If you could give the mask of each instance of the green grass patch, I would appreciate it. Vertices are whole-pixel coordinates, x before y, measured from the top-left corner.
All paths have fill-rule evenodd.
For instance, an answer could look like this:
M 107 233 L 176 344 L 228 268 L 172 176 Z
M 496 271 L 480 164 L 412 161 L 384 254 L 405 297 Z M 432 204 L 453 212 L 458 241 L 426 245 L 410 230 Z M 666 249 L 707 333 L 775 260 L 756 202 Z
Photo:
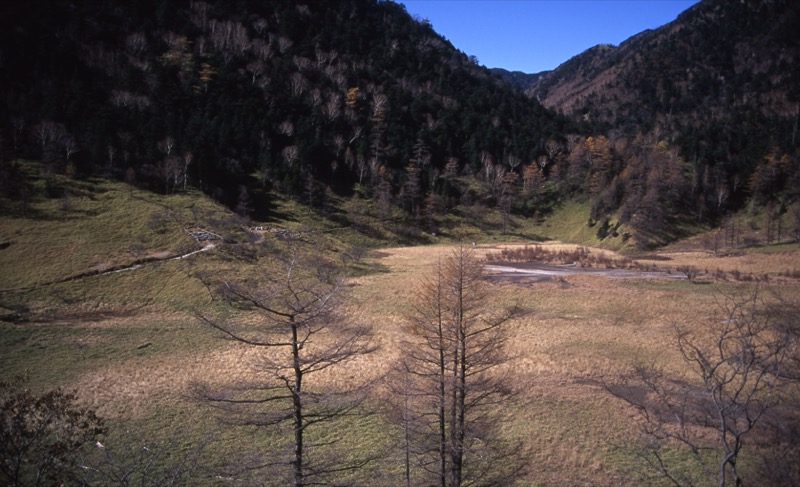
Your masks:
M 147 368 L 147 362 L 157 363 L 178 360 L 186 356 L 212 350 L 220 346 L 217 334 L 203 326 L 193 316 L 180 316 L 172 317 L 162 314 L 145 314 L 115 317 L 98 310 L 93 316 L 80 313 L 55 316 L 48 322 L 18 324 L 0 323 L 0 375 L 7 377 L 26 374 L 30 377 L 31 383 L 43 388 L 54 387 L 73 382 L 84 374 L 110 367 L 125 367 L 128 363 Z M 104 321 L 95 321 L 102 316 Z
M 33 217 L 24 217 L 17 214 L 0 215 L 0 241 L 6 244 L 0 252 L 0 266 L 4 269 L 0 289 L 5 290 L 29 287 L 55 282 L 75 276 L 131 263 L 147 257 L 178 255 L 200 247 L 185 231 L 186 227 L 207 226 L 212 219 L 224 217 L 225 212 L 202 195 L 196 192 L 165 197 L 142 191 L 132 191 L 121 183 L 99 181 L 92 186 L 94 191 L 72 197 L 66 211 L 59 208 L 60 200 L 40 198 L 30 204 Z M 70 181 L 63 184 L 69 186 L 79 184 Z
M 633 239 L 624 237 L 625 231 L 625 226 L 617 228 L 615 233 L 611 230 L 609 235 L 604 238 L 599 238 L 598 233 L 603 222 L 594 222 L 590 220 L 590 202 L 579 199 L 570 199 L 555 208 L 552 214 L 543 222 L 531 228 L 532 231 L 546 235 L 549 239 L 558 240 L 564 242 L 603 248 L 618 251 L 627 250 L 634 245 Z M 609 221 L 611 228 L 617 227 L 617 219 L 612 215 Z

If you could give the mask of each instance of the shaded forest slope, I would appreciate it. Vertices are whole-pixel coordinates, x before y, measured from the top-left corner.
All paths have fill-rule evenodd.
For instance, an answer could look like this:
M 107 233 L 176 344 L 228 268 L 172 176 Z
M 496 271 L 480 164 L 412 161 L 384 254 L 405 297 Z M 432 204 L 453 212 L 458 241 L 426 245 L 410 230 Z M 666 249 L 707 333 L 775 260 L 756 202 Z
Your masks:
M 345 0 L 304 5 L 292 1 L 193 2 L 156 0 L 140 2 L 52 2 L 48 4 L 13 2 L 0 6 L 2 59 L 2 135 L 5 160 L 23 156 L 42 160 L 56 172 L 93 173 L 131 180 L 166 194 L 193 185 L 232 207 L 257 215 L 267 206 L 269 190 L 301 199 L 311 206 L 322 206 L 327 192 L 381 199 L 387 207 L 402 207 L 410 214 L 420 214 L 427 193 L 458 200 L 468 190 L 456 188 L 453 178 L 477 173 L 485 162 L 530 161 L 543 152 L 546 140 L 564 132 L 568 123 L 506 85 L 438 35 L 426 22 L 413 20 L 400 4 L 363 0 Z
M 757 160 L 774 146 L 786 151 L 796 147 L 798 111 L 800 104 L 800 37 L 800 4 L 785 0 L 732 2 L 704 0 L 684 12 L 674 21 L 655 30 L 647 30 L 630 38 L 619 46 L 599 45 L 569 60 L 543 76 L 528 92 L 554 110 L 590 121 L 596 128 L 628 135 L 656 132 L 660 138 L 677 142 L 686 156 L 747 178 Z
M 756 1 L 734 2 L 703 0 L 683 13 L 674 21 L 656 30 L 649 30 L 633 36 L 619 46 L 599 45 L 578 55 L 542 77 L 527 93 L 555 110 L 589 124 L 595 136 L 593 145 L 582 142 L 590 157 L 578 157 L 585 169 L 577 172 L 585 175 L 583 191 L 592 201 L 592 218 L 599 219 L 615 215 L 644 235 L 642 241 L 656 241 L 665 228 L 675 230 L 681 220 L 717 225 L 729 215 L 750 205 L 770 211 L 774 217 L 786 213 L 797 198 L 798 176 L 798 112 L 800 105 L 800 37 L 800 4 L 788 1 Z M 667 151 L 653 150 L 657 145 Z

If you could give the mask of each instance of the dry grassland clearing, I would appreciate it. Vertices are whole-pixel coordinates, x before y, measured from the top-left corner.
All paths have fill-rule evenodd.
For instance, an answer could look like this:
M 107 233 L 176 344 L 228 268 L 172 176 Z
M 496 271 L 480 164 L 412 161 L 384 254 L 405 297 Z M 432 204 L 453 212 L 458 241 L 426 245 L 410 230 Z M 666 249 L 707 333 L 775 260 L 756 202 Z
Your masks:
M 511 352 L 515 358 L 510 365 L 519 389 L 519 396 L 504 409 L 507 434 L 523 440 L 533 453 L 531 482 L 535 485 L 641 485 L 643 467 L 636 455 L 637 429 L 633 410 L 605 392 L 595 381 L 603 376 L 638 363 L 653 362 L 663 367 L 675 378 L 684 378 L 690 373 L 678 352 L 673 325 L 680 324 L 702 329 L 720 318 L 719 304 L 723 294 L 749 293 L 753 285 L 734 282 L 693 283 L 687 280 L 659 279 L 614 279 L 590 275 L 573 275 L 565 278 L 527 284 L 493 283 L 497 299 L 486 306 L 520 305 L 531 311 L 512 323 Z M 437 260 L 452 250 L 448 246 L 384 249 L 379 262 L 390 272 L 355 279 L 354 297 L 368 320 L 375 322 L 384 347 L 380 355 L 373 356 L 376 367 L 384 366 L 394 346 L 402 337 L 401 325 L 410 307 L 409 298 L 420 277 L 430 272 Z M 763 292 L 775 291 L 789 299 L 797 299 L 800 289 L 796 284 L 771 285 L 761 283 Z M 748 257 L 754 270 L 770 264 L 775 257 L 758 253 Z M 494 252 L 503 246 L 477 246 L 476 253 Z M 555 250 L 575 247 L 552 243 L 545 245 Z M 708 260 L 711 265 L 722 265 L 726 258 Z M 676 452 L 678 464 L 688 460 Z
M 114 423 L 156 438 L 178 437 L 187 445 L 211 434 L 217 440 L 209 453 L 209 464 L 238 454 L 242 443 L 263 451 L 278 452 L 284 447 L 275 434 L 219 427 L 216 412 L 190 398 L 192 384 L 199 380 L 216 383 L 257 377 L 264 357 L 259 351 L 227 341 L 196 318 L 196 311 L 213 309 L 207 290 L 195 275 L 204 270 L 236 269 L 222 247 L 184 260 L 149 264 L 139 269 L 6 293 L 2 305 L 26 304 L 28 322 L 0 322 L 0 374 L 7 377 L 27 370 L 34 388 L 64 387 L 77 390 L 81 400 Z M 521 306 L 529 312 L 511 322 L 510 367 L 518 394 L 502 408 L 504 434 L 520 441 L 530 452 L 531 475 L 519 485 L 642 485 L 643 466 L 635 454 L 638 437 L 634 411 L 605 392 L 595 380 L 635 363 L 652 361 L 665 367 L 675 378 L 689 374 L 676 349 L 672 325 L 678 323 L 701 328 L 716 320 L 720 293 L 748 292 L 753 284 L 734 281 L 710 281 L 704 284 L 672 279 L 610 279 L 602 276 L 578 274 L 534 283 L 492 283 L 496 298 L 486 306 Z M 360 274 L 349 281 L 351 319 L 372 325 L 379 351 L 315 377 L 310 386 L 321 389 L 344 382 L 378 378 L 397 359 L 399 343 L 404 339 L 404 326 L 416 286 L 453 247 L 442 245 L 374 250 Z M 148 235 L 147 248 L 176 252 L 188 242 L 182 229 L 159 232 L 161 222 L 149 223 L 154 208 L 128 215 L 142 228 L 116 245 L 115 257 L 97 256 L 57 262 L 60 249 L 38 247 L 36 235 L 48 226 L 61 233 L 65 248 L 92 249 L 86 238 L 68 232 L 69 221 L 38 222 L 37 228 L 3 227 L 3 239 L 13 243 L 1 253 L 4 268 L 17 270 L 4 278 L 3 289 L 30 286 L 53 275 L 68 276 L 103 261 L 126 262 L 143 234 Z M 392 447 L 394 431 L 376 415 L 325 426 L 316 439 L 342 438 L 342 448 L 355 455 L 365 452 L 378 453 L 367 474 L 382 485 L 394 485 L 402 468 L 399 450 Z M 661 253 L 656 265 L 739 269 L 743 272 L 777 272 L 797 261 L 799 251 L 782 249 L 778 252 L 754 252 L 735 257 L 717 257 L 704 252 Z M 18 269 L 12 261 L 25 255 L 6 253 L 17 245 L 41 254 L 42 268 Z M 800 287 L 793 280 L 760 282 L 763 291 L 774 290 L 793 300 L 800 296 Z M 479 256 L 524 244 L 476 245 Z M 549 250 L 570 250 L 574 247 L 553 242 L 541 244 Z M 594 254 L 623 259 L 614 252 L 590 249 Z M 684 455 L 675 453 L 675 461 L 690 464 Z M 193 213 L 173 200 L 185 216 Z

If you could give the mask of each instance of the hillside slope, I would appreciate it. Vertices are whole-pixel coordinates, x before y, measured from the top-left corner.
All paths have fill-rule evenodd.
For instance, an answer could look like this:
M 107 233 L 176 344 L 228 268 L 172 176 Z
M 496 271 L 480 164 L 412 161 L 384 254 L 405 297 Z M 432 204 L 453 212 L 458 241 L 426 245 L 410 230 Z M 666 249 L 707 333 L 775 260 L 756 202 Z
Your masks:
M 73 172 L 135 179 L 139 184 L 167 194 L 193 185 L 231 206 L 258 214 L 270 189 L 303 200 L 311 206 L 323 206 L 327 191 L 373 197 L 380 194 L 387 202 L 417 214 L 427 193 L 447 193 L 440 175 L 451 161 L 450 174 L 475 174 L 487 158 L 502 166 L 509 158 L 530 161 L 543 151 L 544 141 L 564 131 L 567 123 L 480 67 L 431 29 L 429 24 L 412 19 L 400 4 L 370 0 L 344 0 L 304 5 L 291 1 L 218 3 L 154 0 L 132 3 L 114 0 L 105 3 L 55 1 L 43 9 L 36 3 L 6 2 L 0 9 L 0 43 L 5 70 L 0 71 L 0 123 L 6 160 L 21 156 L 40 159 L 62 174 L 71 163 Z M 416 178 L 412 192 L 405 183 Z
M 501 68 L 492 68 L 490 71 L 510 85 L 520 89 L 526 91 L 536 84 L 548 71 L 530 74 L 519 71 L 511 71 Z
M 668 128 L 674 120 L 706 113 L 719 119 L 735 111 L 754 109 L 766 116 L 795 117 L 800 93 L 800 71 L 798 67 L 800 40 L 796 34 L 800 28 L 800 5 L 790 1 L 760 2 L 731 2 L 705 0 L 684 12 L 674 21 L 656 30 L 648 30 L 631 37 L 619 46 L 603 45 L 592 48 L 566 62 L 540 79 L 529 92 L 549 107 L 614 126 L 633 125 L 648 129 L 656 125 Z
M 798 126 L 800 103 L 800 3 L 780 0 L 772 2 L 704 0 L 684 12 L 673 23 L 637 34 L 618 46 L 601 45 L 591 48 L 543 76 L 527 93 L 549 107 L 584 122 L 597 137 L 574 144 L 560 170 L 561 174 L 583 164 L 585 177 L 574 178 L 593 202 L 592 218 L 602 219 L 619 209 L 621 222 L 635 226 L 659 240 L 664 231 L 689 220 L 717 225 L 729 214 L 752 205 L 766 208 L 774 214 L 783 214 L 798 197 Z

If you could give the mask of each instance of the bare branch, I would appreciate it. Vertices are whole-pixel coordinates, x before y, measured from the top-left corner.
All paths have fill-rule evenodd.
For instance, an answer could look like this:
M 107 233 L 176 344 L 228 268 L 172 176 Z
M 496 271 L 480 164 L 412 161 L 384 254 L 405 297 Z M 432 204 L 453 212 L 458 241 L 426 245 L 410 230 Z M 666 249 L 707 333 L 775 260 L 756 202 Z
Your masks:
M 324 474 L 336 471 L 329 468 L 318 469 L 308 457 L 308 450 L 326 450 L 327 443 L 306 444 L 306 431 L 317 425 L 357 414 L 363 399 L 364 382 L 336 390 L 319 387 L 309 387 L 308 381 L 319 372 L 326 371 L 330 374 L 338 366 L 377 349 L 371 343 L 371 334 L 368 328 L 350 324 L 343 312 L 342 292 L 344 280 L 327 262 L 306 256 L 290 241 L 278 262 L 279 271 L 269 270 L 259 280 L 221 279 L 218 286 L 205 283 L 215 299 L 221 300 L 248 318 L 246 326 L 232 324 L 231 319 L 220 319 L 198 316 L 202 322 L 223 333 L 224 337 L 252 347 L 274 349 L 275 353 L 265 354 L 259 373 L 269 372 L 265 382 L 251 383 L 239 381 L 226 389 L 213 390 L 208 384 L 195 386 L 196 396 L 219 408 L 224 414 L 222 420 L 234 424 L 263 427 L 290 423 L 293 448 L 292 459 L 286 461 L 294 486 L 315 485 Z M 340 463 L 339 469 L 355 467 L 359 462 Z M 263 269 L 276 266 L 259 262 Z

